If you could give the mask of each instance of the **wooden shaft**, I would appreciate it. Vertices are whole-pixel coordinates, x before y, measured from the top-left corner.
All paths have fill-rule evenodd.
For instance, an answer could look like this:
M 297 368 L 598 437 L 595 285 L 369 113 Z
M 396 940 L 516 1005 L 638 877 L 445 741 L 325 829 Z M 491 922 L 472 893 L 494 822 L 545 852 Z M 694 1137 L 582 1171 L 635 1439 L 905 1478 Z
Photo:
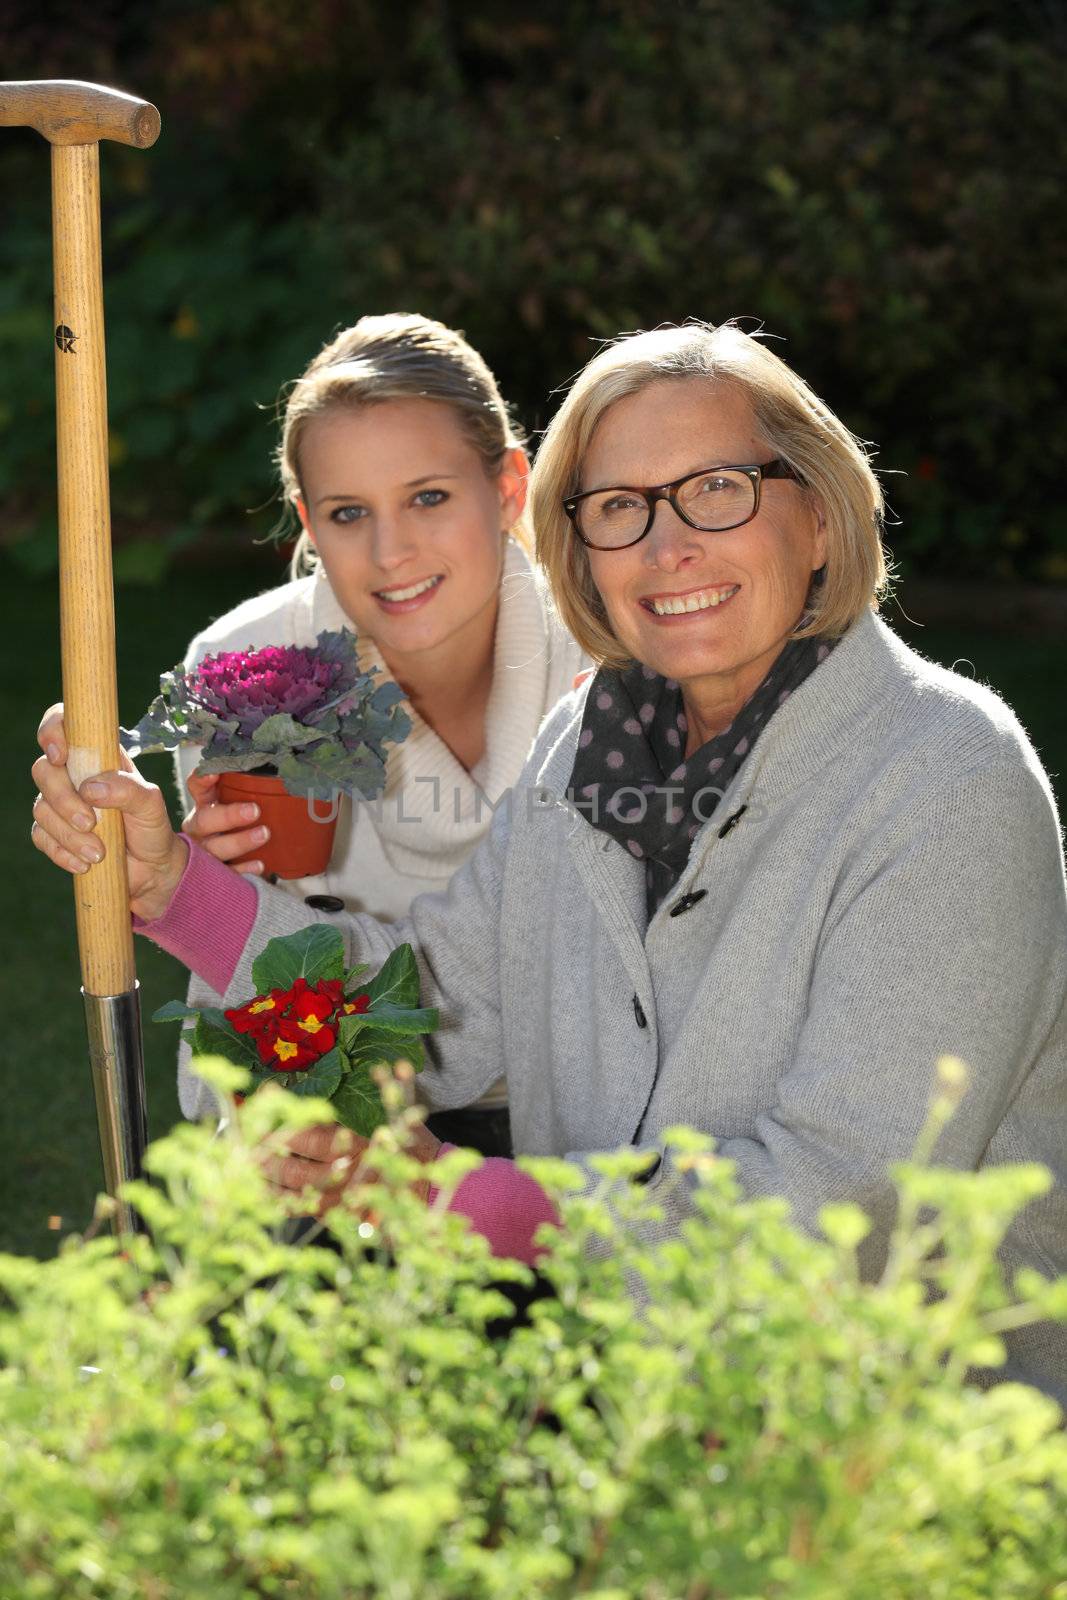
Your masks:
M 108 139 L 141 148 L 151 147 L 160 133 L 160 115 L 150 103 L 105 86 L 74 80 L 0 82 L 0 126 L 31 126 L 55 146 L 92 143 Z
M 101 265 L 98 144 L 52 146 L 61 638 L 65 716 L 71 779 L 77 785 L 93 774 L 119 768 L 114 607 L 111 562 L 104 329 Z M 122 821 L 116 811 L 102 811 L 97 830 L 107 850 L 104 861 L 73 879 L 83 986 L 90 996 L 115 996 L 133 989 L 136 980 Z

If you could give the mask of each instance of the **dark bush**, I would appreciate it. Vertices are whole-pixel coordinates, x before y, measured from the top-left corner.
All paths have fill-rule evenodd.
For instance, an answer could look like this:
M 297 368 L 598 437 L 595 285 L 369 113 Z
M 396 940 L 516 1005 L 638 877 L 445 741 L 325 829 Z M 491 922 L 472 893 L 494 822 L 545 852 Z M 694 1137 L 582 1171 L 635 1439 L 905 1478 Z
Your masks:
M 1067 153 L 1060 84 L 1063 23 L 1044 5 L 853 0 L 794 6 L 776 0 L 544 4 L 526 14 L 490 0 L 466 6 L 421 0 L 401 9 L 313 0 L 242 0 L 238 5 L 164 4 L 153 22 L 97 42 L 122 80 L 162 105 L 165 139 L 148 155 L 109 151 L 109 289 L 117 512 L 130 522 L 248 525 L 241 512 L 270 495 L 269 434 L 258 411 L 338 323 L 367 310 L 421 309 L 467 328 L 533 426 L 548 420 L 549 393 L 589 357 L 594 339 L 666 319 L 739 316 L 764 329 L 857 431 L 876 440 L 901 528 L 890 539 L 905 564 L 984 574 L 1067 577 L 1067 515 L 1061 508 L 1054 420 L 1067 300 L 1057 192 Z M 24 200 L 0 250 L 0 325 L 13 367 L 0 416 L 1 488 L 29 527 L 47 503 L 50 468 L 46 206 Z M 44 190 L 46 164 L 19 147 L 18 181 Z

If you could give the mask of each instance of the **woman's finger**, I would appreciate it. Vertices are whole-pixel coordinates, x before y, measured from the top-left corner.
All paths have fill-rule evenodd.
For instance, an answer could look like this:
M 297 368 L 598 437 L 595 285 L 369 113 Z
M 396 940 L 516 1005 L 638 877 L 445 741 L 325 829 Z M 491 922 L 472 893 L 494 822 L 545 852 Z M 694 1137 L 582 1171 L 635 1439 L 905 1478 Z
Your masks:
M 303 1129 L 287 1138 L 287 1148 L 290 1153 L 318 1162 L 330 1162 L 340 1157 L 353 1158 L 361 1156 L 369 1143 L 351 1130 L 327 1122 Z
M 66 765 L 55 765 L 47 755 L 37 758 L 31 768 L 31 775 L 41 795 L 62 821 L 83 833 L 89 833 L 96 825 L 96 819 L 93 809 L 77 791 L 71 782 Z
M 33 833 L 35 843 L 42 849 L 41 841 L 46 837 L 51 839 L 60 851 L 77 859 L 82 865 L 82 870 L 103 859 L 105 848 L 102 842 L 94 832 L 87 832 L 66 823 L 50 804 L 43 794 L 39 793 L 33 805 L 34 828 Z
M 64 708 L 62 703 L 56 703 L 48 708 L 41 719 L 37 732 L 37 742 L 51 764 L 59 766 L 64 765 L 67 759 L 67 744 L 63 716 Z
M 260 813 L 256 803 L 235 802 L 226 804 L 212 803 L 198 807 L 187 815 L 183 823 L 183 830 L 200 841 L 240 832 L 242 840 L 258 831 L 248 825 L 258 821 Z M 259 835 L 261 841 L 270 835 L 264 828 Z
M 73 874 L 82 874 L 89 870 L 90 862 L 68 850 L 57 842 L 55 838 L 44 830 L 35 818 L 31 826 L 31 841 L 36 849 L 64 871 Z
M 199 806 L 186 817 L 183 827 L 185 832 L 195 832 L 196 836 L 205 838 L 248 828 L 249 824 L 258 821 L 260 810 L 255 802 L 209 803 Z
M 354 1176 L 367 1142 L 350 1131 L 332 1124 L 322 1124 L 284 1136 L 284 1148 L 279 1148 L 277 1136 L 268 1137 L 263 1154 L 263 1167 L 271 1182 L 284 1189 L 299 1192 L 309 1185 L 321 1190 L 341 1190 Z
M 195 840 L 217 860 L 228 863 L 237 862 L 238 858 L 249 855 L 269 839 L 269 830 L 263 827 L 232 833 L 225 833 L 216 836 L 206 835 L 192 826 L 184 825 L 182 831 Z M 262 862 L 255 862 L 256 869 L 262 871 Z M 236 870 L 252 863 L 241 863 Z
M 103 772 L 86 779 L 76 792 L 93 807 L 119 810 L 144 825 L 161 826 L 170 832 L 170 824 L 162 794 L 158 786 L 150 783 L 136 769 L 132 772 L 118 771 Z
M 211 855 L 225 863 L 234 863 L 236 871 L 253 875 L 263 874 L 263 861 L 256 859 L 240 861 L 242 856 L 249 856 L 270 838 L 270 830 L 264 826 L 234 831 L 213 832 L 217 819 L 212 818 L 211 811 L 216 808 L 209 808 L 208 812 L 193 812 L 183 821 L 182 832 L 194 840 Z
M 203 773 L 198 769 L 191 773 L 185 780 L 190 794 L 197 806 L 210 802 L 215 798 L 221 773 Z
M 334 1162 L 322 1162 L 291 1154 L 284 1156 L 275 1156 L 268 1159 L 264 1167 L 270 1180 L 280 1188 L 298 1193 L 309 1187 L 323 1192 L 342 1189 L 352 1176 L 352 1158 L 340 1157 Z

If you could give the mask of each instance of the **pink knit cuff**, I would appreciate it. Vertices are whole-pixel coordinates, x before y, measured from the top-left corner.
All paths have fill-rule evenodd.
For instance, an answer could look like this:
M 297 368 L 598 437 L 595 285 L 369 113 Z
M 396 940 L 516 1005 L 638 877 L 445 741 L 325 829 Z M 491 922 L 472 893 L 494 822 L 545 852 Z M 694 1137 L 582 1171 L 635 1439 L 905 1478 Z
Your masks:
M 545 1247 L 534 1243 L 534 1236 L 543 1222 L 560 1226 L 560 1217 L 552 1201 L 537 1182 L 507 1158 L 485 1158 L 482 1167 L 462 1178 L 448 1207 L 449 1211 L 466 1217 L 472 1228 L 485 1237 L 494 1256 L 511 1257 L 532 1266 L 545 1251 Z M 458 1147 L 443 1142 L 437 1153 L 438 1160 Z M 431 1191 L 431 1204 L 437 1192 Z
M 258 911 L 258 897 L 252 885 L 241 875 L 214 858 L 185 835 L 181 835 L 188 847 L 188 861 L 178 887 L 165 914 L 149 921 L 133 916 L 133 929 L 178 959 L 219 994 L 224 994 L 250 935 Z

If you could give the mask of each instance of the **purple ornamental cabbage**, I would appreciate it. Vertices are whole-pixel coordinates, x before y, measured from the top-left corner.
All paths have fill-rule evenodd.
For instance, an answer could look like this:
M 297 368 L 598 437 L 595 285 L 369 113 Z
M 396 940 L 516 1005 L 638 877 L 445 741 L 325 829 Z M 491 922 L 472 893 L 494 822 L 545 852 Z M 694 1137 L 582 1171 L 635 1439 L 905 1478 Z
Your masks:
M 255 651 L 235 651 L 207 657 L 196 667 L 193 699 L 205 709 L 212 711 L 221 719 L 237 718 L 241 735 L 248 737 L 270 716 L 279 712 L 310 723 L 327 700 L 331 689 L 343 672 L 341 662 L 322 659 L 314 648 L 269 646 Z
M 210 655 L 188 673 L 180 666 L 160 677 L 161 692 L 133 731 L 120 730 L 121 743 L 130 755 L 153 753 L 192 743 L 203 746 L 202 772 L 275 769 L 291 793 L 303 795 L 341 790 L 370 799 L 382 793 L 385 781 L 385 744 L 400 743 L 411 730 L 410 718 L 399 706 L 404 694 L 391 679 L 374 686 L 377 669 L 359 670 L 355 635 L 345 630 L 321 632 L 314 647 L 276 646 Z

